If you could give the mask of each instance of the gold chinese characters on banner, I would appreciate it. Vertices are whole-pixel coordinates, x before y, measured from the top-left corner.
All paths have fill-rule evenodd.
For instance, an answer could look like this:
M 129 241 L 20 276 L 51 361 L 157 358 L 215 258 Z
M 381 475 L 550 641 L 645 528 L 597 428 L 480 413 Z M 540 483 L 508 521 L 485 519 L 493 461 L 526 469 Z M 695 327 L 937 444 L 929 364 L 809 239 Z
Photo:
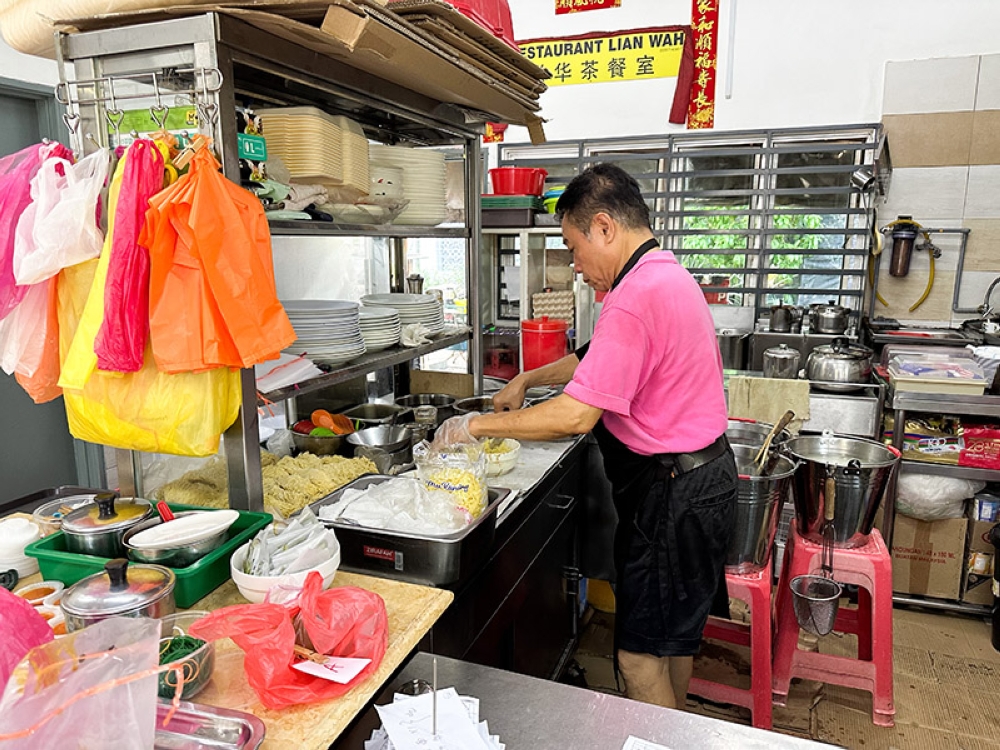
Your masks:
M 522 54 L 551 73 L 552 77 L 545 82 L 551 86 L 676 77 L 679 70 L 685 38 L 685 27 L 672 26 L 610 33 L 594 33 L 570 37 L 532 40 L 518 42 Z
M 621 7 L 621 0 L 555 0 L 555 11 L 556 15 L 610 8 L 617 8 Z

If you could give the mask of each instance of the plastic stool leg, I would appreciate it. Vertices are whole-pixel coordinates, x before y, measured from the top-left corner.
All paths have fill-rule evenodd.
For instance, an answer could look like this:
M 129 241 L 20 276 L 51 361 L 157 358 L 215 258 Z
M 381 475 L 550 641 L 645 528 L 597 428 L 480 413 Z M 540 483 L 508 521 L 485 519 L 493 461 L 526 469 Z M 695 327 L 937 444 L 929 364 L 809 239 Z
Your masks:
M 792 665 L 798 641 L 799 627 L 795 614 L 789 582 L 794 576 L 793 568 L 797 562 L 794 554 L 795 544 L 794 526 L 789 532 L 776 600 L 774 621 L 775 633 L 773 639 L 772 664 L 772 701 L 781 705 L 786 705 L 792 674 Z
M 751 659 L 752 721 L 753 727 L 771 730 L 772 726 L 772 635 L 770 591 L 770 578 L 768 578 L 766 591 L 756 587 L 751 593 Z
M 872 639 L 873 617 L 872 594 L 866 587 L 858 587 L 857 621 L 858 659 L 864 661 L 872 661 Z

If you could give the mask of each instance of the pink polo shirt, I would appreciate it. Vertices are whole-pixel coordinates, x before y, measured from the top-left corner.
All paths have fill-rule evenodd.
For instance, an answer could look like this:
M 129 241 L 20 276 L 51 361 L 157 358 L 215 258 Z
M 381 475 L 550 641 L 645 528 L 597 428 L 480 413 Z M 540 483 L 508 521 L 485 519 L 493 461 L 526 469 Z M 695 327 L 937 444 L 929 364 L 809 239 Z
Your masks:
M 585 404 L 604 410 L 602 418 L 608 430 L 634 452 L 644 455 L 690 452 L 705 448 L 726 431 L 727 419 L 721 356 L 717 343 L 713 319 L 699 285 L 670 251 L 649 251 L 606 298 L 588 351 L 564 392 Z

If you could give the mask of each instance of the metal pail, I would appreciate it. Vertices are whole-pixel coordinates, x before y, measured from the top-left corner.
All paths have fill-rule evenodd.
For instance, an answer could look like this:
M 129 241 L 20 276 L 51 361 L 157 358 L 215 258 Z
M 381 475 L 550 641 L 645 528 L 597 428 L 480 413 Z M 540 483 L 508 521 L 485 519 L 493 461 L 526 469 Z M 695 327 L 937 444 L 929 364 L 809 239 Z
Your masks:
M 785 452 L 802 463 L 793 481 L 793 495 L 798 532 L 811 541 L 822 545 L 820 527 L 824 520 L 825 499 L 825 484 L 829 473 L 835 480 L 835 513 L 833 521 L 835 530 L 835 547 L 857 547 L 866 544 L 891 474 L 899 459 L 887 446 L 872 440 L 825 433 L 819 436 L 801 436 L 788 440 L 783 447 Z
M 770 423 L 748 420 L 730 418 L 727 424 L 726 435 L 731 445 L 746 445 L 758 448 L 762 445 L 773 427 Z M 791 436 L 787 429 L 781 431 L 772 441 L 775 446 L 784 442 Z
M 797 466 L 795 462 L 783 456 L 779 457 L 767 476 L 751 476 L 754 470 L 753 462 L 759 447 L 737 444 L 732 445 L 739 473 L 736 519 L 726 558 L 727 571 L 742 574 L 758 571 L 767 565 L 773 544 L 782 507 Z

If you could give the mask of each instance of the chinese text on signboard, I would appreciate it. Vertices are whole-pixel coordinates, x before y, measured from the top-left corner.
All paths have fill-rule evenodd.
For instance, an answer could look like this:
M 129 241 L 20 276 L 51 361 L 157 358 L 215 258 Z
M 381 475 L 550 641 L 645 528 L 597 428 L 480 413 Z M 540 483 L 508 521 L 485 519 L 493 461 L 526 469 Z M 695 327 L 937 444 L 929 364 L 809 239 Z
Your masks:
M 590 34 L 565 38 L 518 41 L 521 52 L 529 59 L 550 71 L 553 76 L 545 82 L 550 86 L 674 77 L 678 75 L 685 37 L 684 27 L 663 27 L 602 34 Z
M 585 11 L 609 8 L 616 8 L 621 7 L 621 0 L 555 0 L 555 11 L 556 15 Z

